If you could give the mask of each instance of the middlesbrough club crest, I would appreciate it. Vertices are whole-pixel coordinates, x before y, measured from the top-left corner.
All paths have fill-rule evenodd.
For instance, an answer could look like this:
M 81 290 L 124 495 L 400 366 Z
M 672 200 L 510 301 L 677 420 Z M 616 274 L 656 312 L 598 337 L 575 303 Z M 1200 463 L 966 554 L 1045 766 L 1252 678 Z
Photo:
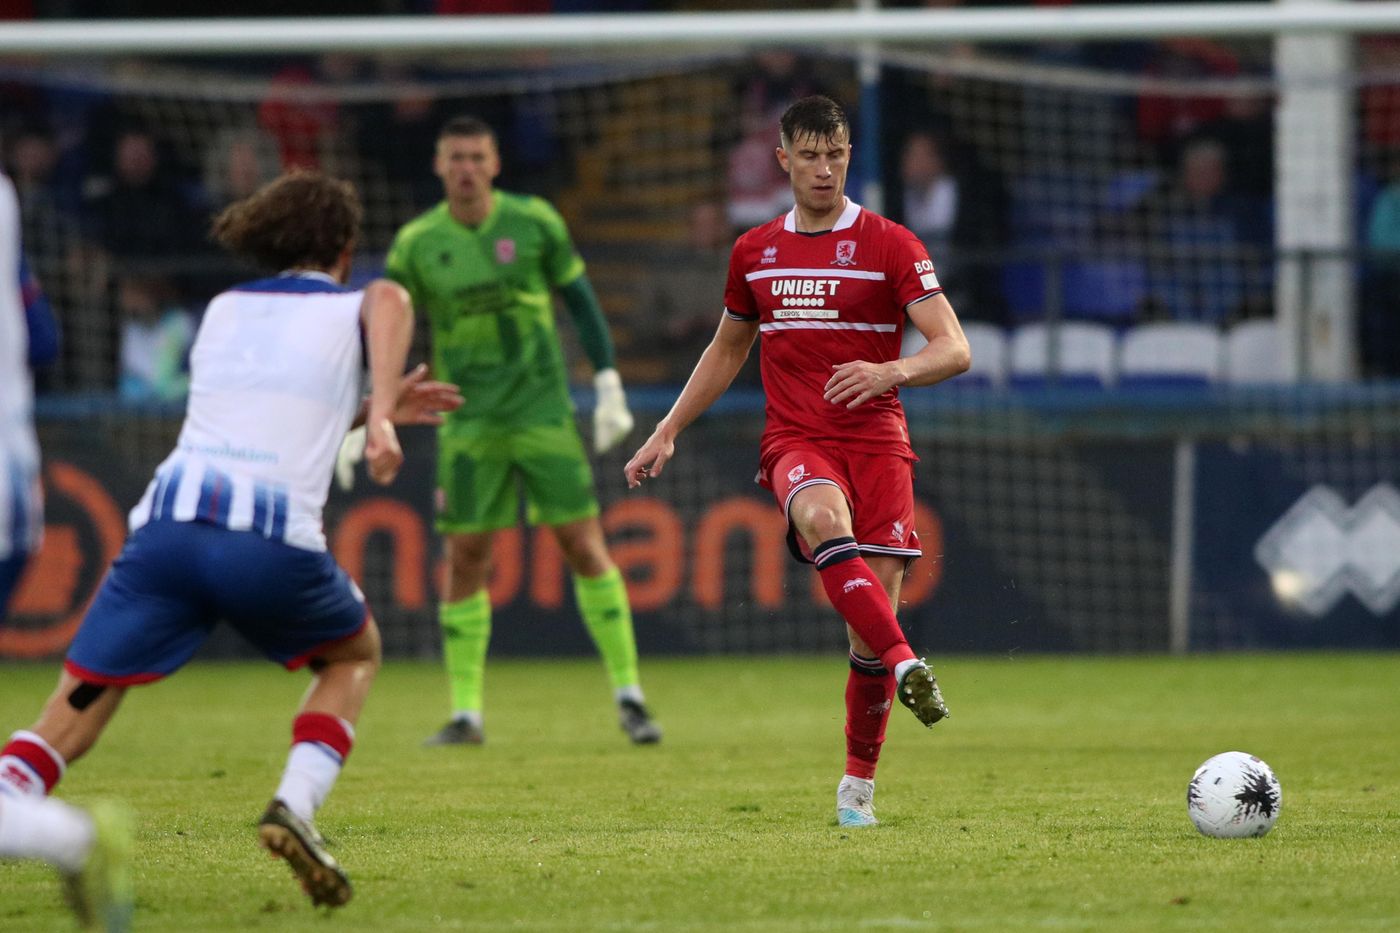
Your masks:
M 836 256 L 832 264 L 840 266 L 848 266 L 855 265 L 854 256 L 857 244 L 856 241 L 848 240 L 841 240 L 836 245 Z
M 516 254 L 516 245 L 513 239 L 500 239 L 495 241 L 495 254 L 497 262 L 503 264 L 511 263 L 515 260 Z

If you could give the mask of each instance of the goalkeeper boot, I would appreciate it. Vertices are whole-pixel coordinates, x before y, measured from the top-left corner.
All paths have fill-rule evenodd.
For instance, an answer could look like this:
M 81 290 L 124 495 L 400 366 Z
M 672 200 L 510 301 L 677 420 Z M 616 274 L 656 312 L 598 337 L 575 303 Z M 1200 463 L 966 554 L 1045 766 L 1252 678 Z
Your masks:
M 658 724 L 653 720 L 644 704 L 633 699 L 621 699 L 618 704 L 620 726 L 634 744 L 655 744 L 661 741 L 662 731 Z
M 280 799 L 273 799 L 259 822 L 259 842 L 274 857 L 286 860 L 315 906 L 340 907 L 350 900 L 352 893 L 350 880 L 335 858 L 326 850 L 325 841 L 310 822 L 297 817 Z
M 453 718 L 436 733 L 423 741 L 423 746 L 428 747 L 447 745 L 483 745 L 485 740 L 483 727 L 469 720 Z
M 912 711 L 922 724 L 929 727 L 950 715 L 942 696 L 935 677 L 924 661 L 921 659 L 906 670 L 897 687 L 896 693 L 901 703 Z
M 868 827 L 878 825 L 873 809 L 874 781 L 845 774 L 838 786 L 837 795 L 838 826 L 851 828 Z
M 65 895 L 83 929 L 113 932 L 130 930 L 133 902 L 130 862 L 133 843 L 130 813 L 123 808 L 111 803 L 100 803 L 92 807 L 89 814 L 93 824 L 93 842 L 81 869 L 64 877 Z

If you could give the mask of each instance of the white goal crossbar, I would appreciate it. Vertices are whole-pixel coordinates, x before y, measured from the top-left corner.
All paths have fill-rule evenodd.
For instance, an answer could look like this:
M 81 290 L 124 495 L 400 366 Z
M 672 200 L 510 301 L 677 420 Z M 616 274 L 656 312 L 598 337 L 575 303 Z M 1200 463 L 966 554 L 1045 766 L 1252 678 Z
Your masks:
M 601 48 L 646 44 L 756 46 L 891 41 L 1040 41 L 1201 36 L 1253 36 L 1400 31 L 1400 2 L 1300 2 L 1292 3 L 1158 4 L 1138 6 L 911 10 L 808 10 L 777 13 L 653 14 L 594 14 L 561 16 L 284 18 L 49 21 L 0 24 L 0 54 L 77 55 L 135 53 L 209 54 L 329 51 L 458 51 L 494 48 Z

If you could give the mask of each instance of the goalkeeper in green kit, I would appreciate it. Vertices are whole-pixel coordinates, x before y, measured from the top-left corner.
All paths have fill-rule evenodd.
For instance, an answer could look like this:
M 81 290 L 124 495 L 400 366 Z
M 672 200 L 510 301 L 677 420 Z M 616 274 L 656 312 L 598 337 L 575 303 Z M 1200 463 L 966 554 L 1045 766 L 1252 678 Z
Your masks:
M 386 261 L 386 276 L 404 286 L 431 326 L 433 372 L 459 385 L 467 401 L 438 428 L 439 530 L 444 537 L 450 570 L 440 614 L 453 708 L 451 720 L 425 744 L 479 744 L 484 740 L 481 684 L 492 620 L 487 585 L 493 534 L 517 524 L 519 487 L 525 492 L 528 522 L 550 526 L 571 569 L 578 608 L 608 670 L 623 730 L 636 743 L 657 743 L 662 733 L 644 706 L 629 602 L 623 577 L 609 555 L 601 527 L 591 468 L 576 424 L 568 390 L 568 375 L 555 324 L 553 292 L 559 291 L 595 372 L 594 447 L 601 454 L 621 441 L 633 425 L 613 359 L 611 340 L 600 308 L 562 217 L 545 200 L 494 189 L 501 165 L 495 132 L 478 118 L 460 116 L 444 124 L 437 141 L 434 170 L 443 183 L 446 200 L 399 229 Z

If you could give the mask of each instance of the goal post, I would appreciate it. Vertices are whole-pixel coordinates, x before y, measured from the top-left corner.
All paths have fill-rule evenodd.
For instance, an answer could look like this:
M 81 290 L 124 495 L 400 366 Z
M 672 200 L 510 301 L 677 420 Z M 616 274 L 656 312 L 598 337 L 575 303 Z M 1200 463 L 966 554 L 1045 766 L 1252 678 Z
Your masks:
M 1388 32 L 1400 28 L 1400 2 L 1355 3 L 1302 0 L 1294 4 L 1244 3 L 985 9 L 834 9 L 794 12 L 606 14 L 581 14 L 568 16 L 255 18 L 64 22 L 0 23 L 0 52 L 51 55 L 128 54 L 207 54 L 334 51 L 373 52 L 459 51 L 480 49 L 647 47 L 677 45 L 720 47 L 799 46 L 862 42 L 1043 42 L 1196 36 L 1228 38 L 1328 33 L 1350 34 Z

